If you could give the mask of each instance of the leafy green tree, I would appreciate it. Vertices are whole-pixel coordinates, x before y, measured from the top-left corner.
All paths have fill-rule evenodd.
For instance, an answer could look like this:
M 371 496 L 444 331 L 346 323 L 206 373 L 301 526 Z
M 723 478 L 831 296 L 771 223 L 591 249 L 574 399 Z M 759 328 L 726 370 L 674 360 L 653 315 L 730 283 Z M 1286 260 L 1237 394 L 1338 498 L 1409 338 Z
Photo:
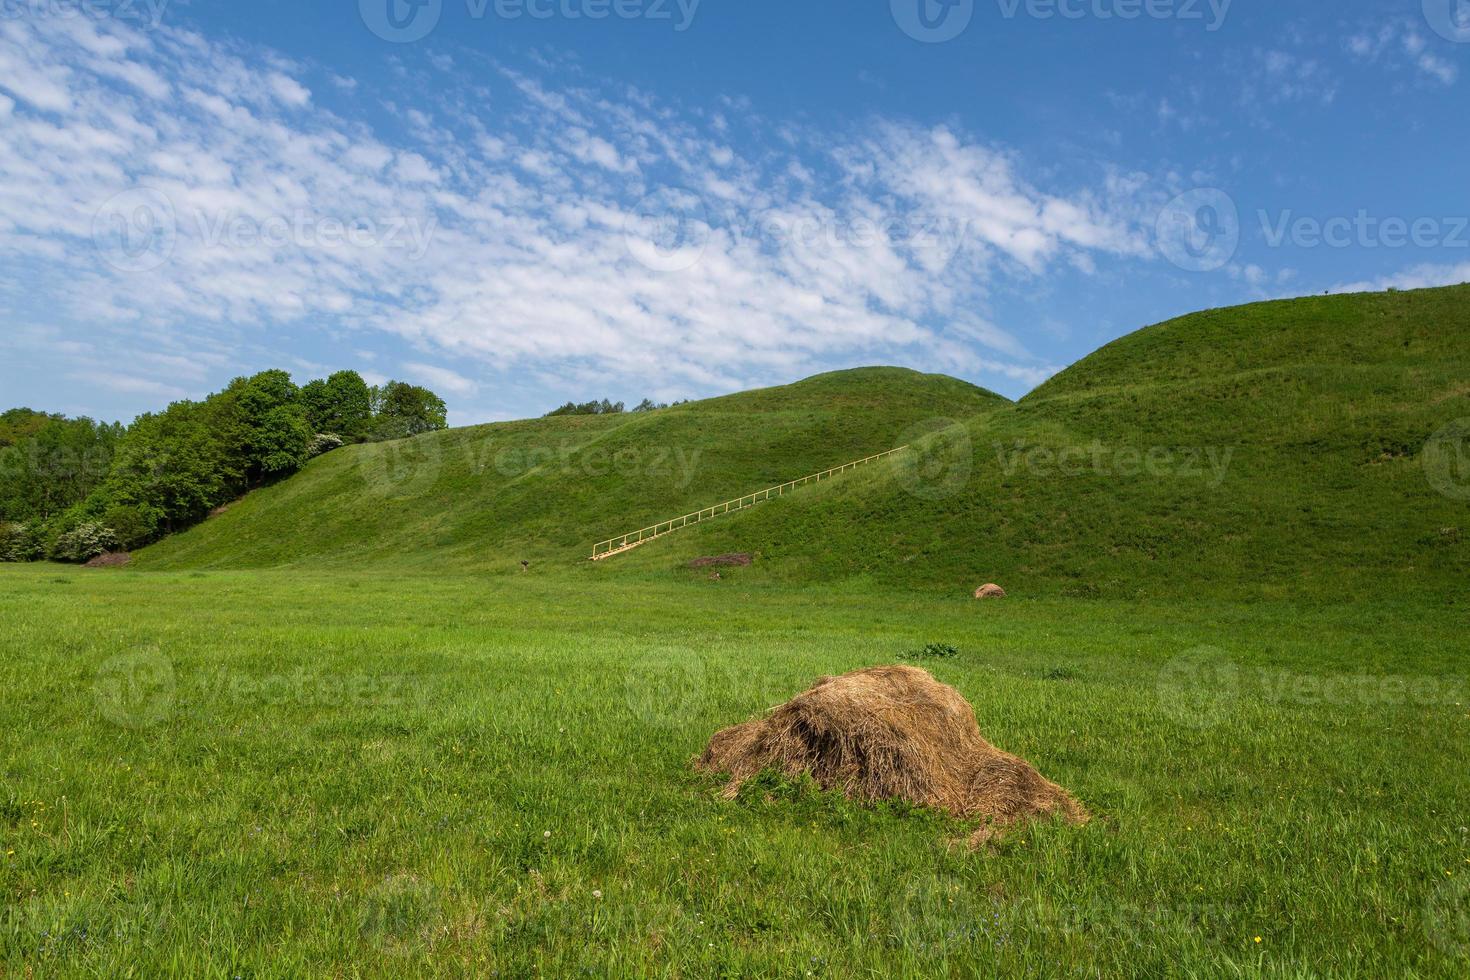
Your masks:
M 286 371 L 268 370 L 247 379 L 238 379 L 230 386 L 235 393 L 240 419 L 248 434 L 246 444 L 249 451 L 249 472 L 254 482 L 293 472 L 308 460 L 308 448 L 314 434 L 300 399 L 300 392 Z
M 37 424 L 13 428 L 12 432 L 24 429 L 27 433 L 12 444 L 0 448 L 0 519 L 20 522 L 45 521 L 84 499 L 107 476 L 115 447 L 124 432 L 120 425 L 98 424 L 89 419 L 75 419 L 31 413 Z
M 620 402 L 614 403 L 605 398 L 600 401 L 591 401 L 583 403 L 569 402 L 558 408 L 548 413 L 545 417 L 554 417 L 576 415 L 606 415 L 621 414 L 626 411 L 624 403 Z M 648 410 L 641 406 L 634 411 L 644 411 Z
M 176 402 L 162 413 L 139 416 L 120 446 L 112 472 L 103 487 L 87 501 L 80 516 L 100 519 L 114 508 L 131 508 L 130 547 L 145 542 L 156 534 L 176 531 L 203 519 L 212 508 L 235 497 L 245 489 L 249 453 L 242 445 L 244 427 L 220 423 L 230 417 L 228 401 L 218 396 L 204 403 Z M 134 536 L 140 533 L 146 536 L 140 541 Z
M 398 439 L 447 428 L 447 406 L 441 398 L 428 389 L 402 382 L 390 381 L 384 386 L 373 389 L 374 420 L 373 425 L 374 433 L 378 439 Z
M 286 371 L 272 370 L 234 380 L 224 389 L 201 402 L 179 401 L 160 412 L 141 415 L 127 428 L 15 409 L 0 417 L 0 560 L 29 560 L 43 552 L 60 560 L 85 560 L 106 549 L 139 547 L 203 520 L 215 508 L 270 480 L 292 473 L 315 454 L 364 437 L 400 438 L 447 427 L 447 410 L 443 400 L 427 389 L 399 382 L 371 390 L 357 373 L 343 370 L 299 390 Z
M 63 417 L 58 415 L 50 415 L 25 408 L 16 408 L 0 413 L 0 447 L 11 446 L 33 435 L 50 422 Z
M 300 399 L 314 433 L 331 433 L 350 441 L 356 441 L 368 434 L 373 418 L 373 395 L 371 389 L 356 371 L 338 371 L 325 380 L 312 381 L 301 389 Z

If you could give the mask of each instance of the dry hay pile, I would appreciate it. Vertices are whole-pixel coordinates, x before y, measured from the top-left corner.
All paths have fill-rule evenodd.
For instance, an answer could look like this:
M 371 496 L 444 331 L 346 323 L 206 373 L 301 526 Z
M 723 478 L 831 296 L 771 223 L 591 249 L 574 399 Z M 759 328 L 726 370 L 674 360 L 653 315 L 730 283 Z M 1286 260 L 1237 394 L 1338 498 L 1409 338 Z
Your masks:
M 812 687 L 763 717 L 717 732 L 696 764 L 701 770 L 730 775 L 723 795 L 733 798 L 745 781 L 770 768 L 794 777 L 809 773 L 818 784 L 858 800 L 900 799 L 945 810 L 960 818 L 985 820 L 970 841 L 979 845 L 996 831 L 1021 820 L 1058 816 L 1078 825 L 1090 819 L 1087 811 L 1062 788 L 1044 778 L 1028 762 L 995 748 L 981 736 L 971 705 L 954 689 L 935 680 L 927 671 L 907 666 L 884 666 L 821 679 Z
M 93 558 L 85 563 L 85 568 L 98 568 L 119 567 L 127 565 L 131 558 L 130 553 L 118 552 L 116 553 L 104 553 Z

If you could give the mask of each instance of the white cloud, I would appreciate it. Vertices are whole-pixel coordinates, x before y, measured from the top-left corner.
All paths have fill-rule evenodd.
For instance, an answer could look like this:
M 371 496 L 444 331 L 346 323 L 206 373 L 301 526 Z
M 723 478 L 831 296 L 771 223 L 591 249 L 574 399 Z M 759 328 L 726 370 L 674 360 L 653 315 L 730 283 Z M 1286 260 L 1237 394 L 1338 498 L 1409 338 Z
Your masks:
M 1329 292 L 1338 293 L 1374 292 L 1390 289 L 1417 289 L 1470 283 L 1470 261 L 1456 264 L 1421 264 L 1393 274 L 1376 278 L 1340 284 L 1331 288 Z
M 271 72 L 266 79 L 266 83 L 272 93 L 282 102 L 286 105 L 299 108 L 308 104 L 311 98 L 309 90 L 293 79 L 279 72 Z
M 1350 36 L 1343 44 L 1347 52 L 1362 63 L 1382 63 L 1393 68 L 1411 67 L 1422 77 L 1447 87 L 1453 85 L 1458 79 L 1459 70 L 1457 66 L 1432 51 L 1429 40 L 1412 21 L 1393 20 L 1371 28 L 1362 30 Z
M 1246 82 L 1246 104 L 1306 101 L 1327 105 L 1335 102 L 1338 84 L 1330 71 L 1320 60 L 1280 49 L 1256 51 L 1256 59 Z
M 726 131 L 659 105 L 642 93 L 549 88 L 535 79 L 505 71 L 513 91 L 486 116 L 453 101 L 396 107 L 413 131 L 413 146 L 399 145 L 316 104 L 289 64 L 266 55 L 249 60 L 198 35 L 167 27 L 145 34 L 108 24 L 81 38 L 39 19 L 0 27 L 0 63 L 25 70 L 0 76 L 18 102 L 0 133 L 0 255 L 39 263 L 33 286 L 78 323 L 138 330 L 185 348 L 213 349 L 215 337 L 317 323 L 393 333 L 432 355 L 567 377 L 638 376 L 670 386 L 725 388 L 787 376 L 831 361 L 934 359 L 1026 381 L 1050 375 L 1019 339 L 974 314 L 998 281 L 1031 282 L 1057 268 L 1090 274 L 1104 258 L 1149 258 L 1148 213 L 1135 177 L 1099 173 L 1094 188 L 1043 188 L 1014 154 L 955 130 L 879 121 L 856 136 L 790 127 L 737 154 Z M 641 217 L 635 203 L 675 186 L 693 190 L 691 211 Z M 416 361 L 404 368 L 432 386 L 460 395 L 477 390 L 466 375 Z
M 98 370 L 69 373 L 68 378 L 85 384 L 100 387 L 109 391 L 127 394 L 142 394 L 172 401 L 184 398 L 188 394 L 185 390 L 153 380 L 119 372 Z
M 458 395 L 474 394 L 478 387 L 475 382 L 449 369 L 416 362 L 410 362 L 403 365 L 404 371 L 413 379 L 435 389 Z

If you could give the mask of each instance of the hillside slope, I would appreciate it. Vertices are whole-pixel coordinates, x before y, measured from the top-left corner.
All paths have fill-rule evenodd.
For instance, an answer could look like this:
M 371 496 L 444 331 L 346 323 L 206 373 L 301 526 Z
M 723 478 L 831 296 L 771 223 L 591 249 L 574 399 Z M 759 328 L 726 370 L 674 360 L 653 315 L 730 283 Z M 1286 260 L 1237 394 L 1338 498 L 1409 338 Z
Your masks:
M 1443 426 L 1470 416 L 1470 290 L 1466 288 L 1308 298 L 1203 312 L 1150 327 L 1104 347 L 1015 404 L 956 380 L 895 369 L 848 371 L 639 416 L 551 419 L 487 426 L 332 453 L 281 485 L 257 492 L 224 514 L 139 556 L 142 567 L 382 564 L 405 569 L 508 569 L 524 558 L 574 568 L 594 541 L 900 444 L 914 441 L 917 451 L 670 537 L 583 571 L 587 575 L 679 574 L 690 557 L 734 551 L 757 552 L 761 561 L 738 576 L 805 582 L 859 578 L 887 585 L 961 593 L 992 579 L 1020 594 L 1114 595 L 1187 594 L 1324 597 L 1414 590 L 1456 594 L 1470 572 L 1470 477 L 1462 455 L 1440 457 L 1438 470 L 1424 466 L 1425 445 Z
M 801 581 L 861 576 L 896 585 L 962 590 L 993 579 L 1022 594 L 1123 595 L 1187 593 L 1202 589 L 1229 595 L 1341 596 L 1424 589 L 1457 595 L 1470 572 L 1470 470 L 1451 471 L 1448 455 L 1426 470 L 1422 451 L 1436 431 L 1470 415 L 1470 286 L 1412 292 L 1305 298 L 1199 313 L 1141 330 L 1086 358 L 1019 402 L 953 427 L 919 465 L 911 460 L 692 531 L 629 555 L 627 568 L 673 566 L 688 556 L 735 550 L 759 552 L 766 574 Z
M 648 413 L 590 417 L 561 417 L 460 429 L 398 442 L 348 447 L 319 458 L 291 479 L 253 493 L 210 521 L 139 553 L 138 565 L 152 568 L 385 564 L 403 568 L 513 568 L 522 560 L 575 562 L 599 539 L 893 447 L 926 428 L 926 419 L 972 417 L 1010 404 L 1004 398 L 956 379 L 893 368 L 870 368 L 818 376 L 796 384 L 732 395 Z

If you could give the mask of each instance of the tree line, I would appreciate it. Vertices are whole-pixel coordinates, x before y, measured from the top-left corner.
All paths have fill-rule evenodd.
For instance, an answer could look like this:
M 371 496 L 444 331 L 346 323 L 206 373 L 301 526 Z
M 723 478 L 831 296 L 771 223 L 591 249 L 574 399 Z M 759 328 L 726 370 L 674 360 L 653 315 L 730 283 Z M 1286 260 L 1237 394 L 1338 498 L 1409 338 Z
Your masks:
M 664 409 L 674 406 L 686 404 L 689 400 L 677 401 L 671 404 L 665 403 L 656 403 L 646 398 L 631 409 L 627 409 L 624 402 L 612 402 L 605 398 L 599 401 L 591 401 L 580 403 L 570 401 L 546 414 L 546 418 L 576 415 L 603 415 L 622 414 L 626 412 L 640 413 Z
M 444 401 L 429 389 L 396 381 L 371 387 L 354 371 L 342 371 L 298 387 L 286 371 L 272 370 L 234 380 L 224 389 L 199 401 L 177 401 L 160 412 L 143 414 L 127 426 L 15 408 L 0 414 L 0 561 L 85 561 L 109 551 L 135 549 L 200 522 L 214 510 L 255 488 L 294 473 L 311 458 L 350 443 L 404 438 L 447 427 L 447 410 Z

